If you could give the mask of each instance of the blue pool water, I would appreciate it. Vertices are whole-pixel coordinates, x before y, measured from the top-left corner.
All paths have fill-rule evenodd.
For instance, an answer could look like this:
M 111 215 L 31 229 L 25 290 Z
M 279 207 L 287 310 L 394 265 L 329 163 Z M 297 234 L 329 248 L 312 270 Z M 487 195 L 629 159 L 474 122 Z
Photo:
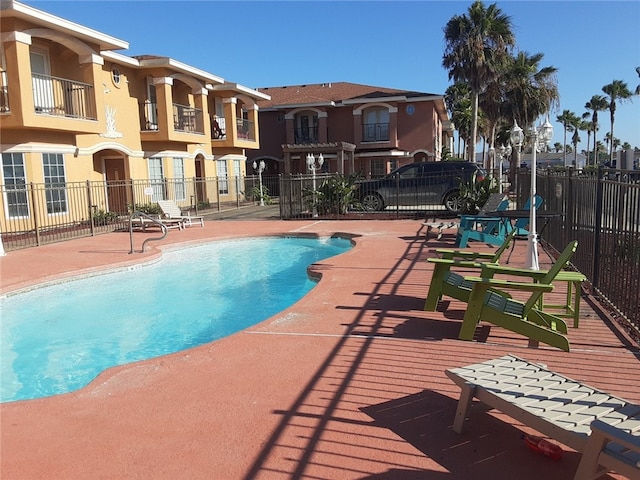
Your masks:
M 306 274 L 310 264 L 346 251 L 352 246 L 349 240 L 337 238 L 266 237 L 242 240 L 223 241 L 166 252 L 161 261 L 153 264 L 57 284 L 0 298 L 0 402 L 37 398 L 72 391 L 85 386 L 102 371 L 109 367 L 179 351 L 224 337 L 253 325 L 292 305 L 316 284 Z

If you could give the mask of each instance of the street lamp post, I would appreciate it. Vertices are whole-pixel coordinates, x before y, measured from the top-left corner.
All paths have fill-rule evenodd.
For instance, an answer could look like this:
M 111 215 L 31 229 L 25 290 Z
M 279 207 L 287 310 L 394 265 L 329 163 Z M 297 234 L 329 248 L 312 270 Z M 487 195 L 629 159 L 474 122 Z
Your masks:
M 260 200 L 260 206 L 264 206 L 263 186 L 262 175 L 262 174 L 266 167 L 264 160 L 261 160 L 258 165 L 255 160 L 253 163 L 253 169 L 258 171 L 259 178 Z
M 536 209 L 535 204 L 537 177 L 536 179 L 537 161 L 537 151 L 541 145 L 547 145 L 553 135 L 553 128 L 547 116 L 547 120 L 537 128 L 531 128 L 530 133 L 532 140 L 531 185 L 530 193 L 529 232 L 527 242 L 526 262 L 525 267 L 531 270 L 539 270 L 538 248 L 537 247 L 538 243 L 536 225 Z M 519 133 L 516 130 L 517 125 L 514 121 L 514 129 L 512 132 L 512 142 L 515 138 L 521 142 L 513 142 L 518 148 L 524 139 L 522 128 Z
M 501 145 L 498 150 L 499 164 L 499 190 L 501 194 L 505 191 L 502 186 L 503 176 L 503 159 L 510 157 L 512 150 L 511 144 L 508 144 L 507 147 Z
M 309 153 L 306 158 L 307 165 L 309 170 L 312 174 L 313 200 L 313 211 L 312 215 L 314 218 L 318 217 L 316 202 L 316 171 L 321 169 L 324 162 L 324 158 L 322 153 L 319 154 L 316 165 L 316 159 L 314 154 Z

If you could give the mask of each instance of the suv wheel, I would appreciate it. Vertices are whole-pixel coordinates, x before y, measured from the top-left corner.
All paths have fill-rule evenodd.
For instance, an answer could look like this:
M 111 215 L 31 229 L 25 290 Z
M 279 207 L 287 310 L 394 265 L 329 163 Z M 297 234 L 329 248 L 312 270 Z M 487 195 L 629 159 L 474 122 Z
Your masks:
M 384 209 L 384 202 L 382 198 L 379 194 L 375 193 L 371 193 L 365 195 L 362 200 L 362 205 L 365 211 L 380 211 Z
M 449 212 L 454 212 L 456 213 L 460 211 L 462 207 L 462 199 L 459 191 L 455 190 L 450 192 L 445 195 L 443 203 L 446 208 Z

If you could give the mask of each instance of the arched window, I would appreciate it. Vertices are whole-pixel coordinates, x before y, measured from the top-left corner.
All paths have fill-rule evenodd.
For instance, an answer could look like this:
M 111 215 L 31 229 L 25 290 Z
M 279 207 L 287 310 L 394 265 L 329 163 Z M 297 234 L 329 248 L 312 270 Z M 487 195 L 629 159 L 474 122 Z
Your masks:
M 363 133 L 362 137 L 364 142 L 376 142 L 389 141 L 389 112 L 387 108 L 381 107 L 371 107 L 363 111 Z
M 318 143 L 318 116 L 316 112 L 310 111 L 307 111 L 296 114 L 295 119 L 295 144 L 303 144 Z

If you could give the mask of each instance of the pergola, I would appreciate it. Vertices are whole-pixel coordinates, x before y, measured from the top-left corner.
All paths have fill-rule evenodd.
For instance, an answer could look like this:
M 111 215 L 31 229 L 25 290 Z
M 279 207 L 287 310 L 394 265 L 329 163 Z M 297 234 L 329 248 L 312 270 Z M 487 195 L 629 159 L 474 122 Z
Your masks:
M 284 155 L 284 174 L 299 173 L 307 173 L 307 169 L 306 158 L 309 153 L 316 157 L 322 154 L 326 171 L 337 173 L 346 174 L 354 173 L 354 154 L 356 145 L 346 142 L 333 142 L 329 143 L 295 144 L 283 144 L 282 147 Z

